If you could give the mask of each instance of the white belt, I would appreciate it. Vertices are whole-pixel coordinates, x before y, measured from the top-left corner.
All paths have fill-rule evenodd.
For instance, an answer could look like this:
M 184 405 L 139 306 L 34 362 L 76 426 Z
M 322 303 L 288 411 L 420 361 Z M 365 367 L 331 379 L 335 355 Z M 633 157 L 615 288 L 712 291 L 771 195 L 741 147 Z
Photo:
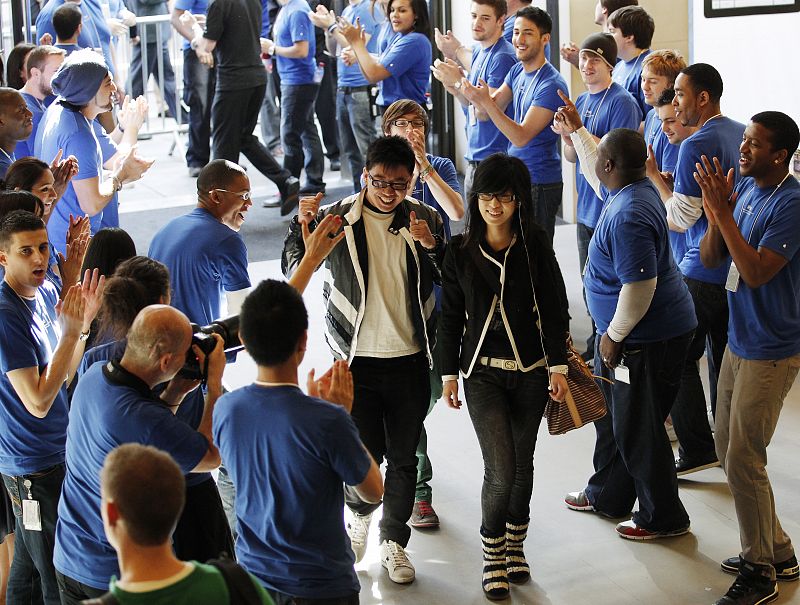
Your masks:
M 493 358 L 484 356 L 477 359 L 478 363 L 485 366 L 496 368 L 509 371 L 515 371 L 519 370 L 522 371 L 522 367 L 515 360 L 498 358 Z M 531 369 L 545 365 L 544 359 L 540 359 Z

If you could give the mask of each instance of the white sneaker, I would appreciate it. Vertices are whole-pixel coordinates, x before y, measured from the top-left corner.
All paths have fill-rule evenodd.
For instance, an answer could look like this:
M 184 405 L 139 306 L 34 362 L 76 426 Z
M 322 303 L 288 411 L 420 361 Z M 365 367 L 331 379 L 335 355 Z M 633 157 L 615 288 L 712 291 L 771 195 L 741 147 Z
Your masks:
M 390 579 L 396 583 L 400 584 L 404 584 L 413 582 L 415 578 L 415 569 L 408 558 L 406 553 L 403 547 L 392 540 L 381 542 L 381 549 L 380 554 L 383 567 L 387 569 Z
M 351 542 L 351 547 L 354 553 L 356 563 L 360 562 L 364 557 L 367 547 L 367 540 L 372 514 L 364 515 L 359 515 L 350 511 L 349 518 L 346 524 L 346 530 Z

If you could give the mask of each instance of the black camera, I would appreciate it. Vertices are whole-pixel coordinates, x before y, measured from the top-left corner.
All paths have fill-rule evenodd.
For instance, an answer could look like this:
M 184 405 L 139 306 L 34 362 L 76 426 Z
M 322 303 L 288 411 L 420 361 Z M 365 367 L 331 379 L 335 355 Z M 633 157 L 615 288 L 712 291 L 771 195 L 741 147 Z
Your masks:
M 216 347 L 216 340 L 213 335 L 218 333 L 222 338 L 224 350 L 229 360 L 233 358 L 232 354 L 243 349 L 239 336 L 239 316 L 236 315 L 214 321 L 208 325 L 202 327 L 192 323 L 191 325 L 193 333 L 190 347 L 187 352 L 185 364 L 179 372 L 179 376 L 190 379 L 199 380 L 204 379 L 204 368 L 201 368 L 192 347 L 195 344 L 207 357 Z

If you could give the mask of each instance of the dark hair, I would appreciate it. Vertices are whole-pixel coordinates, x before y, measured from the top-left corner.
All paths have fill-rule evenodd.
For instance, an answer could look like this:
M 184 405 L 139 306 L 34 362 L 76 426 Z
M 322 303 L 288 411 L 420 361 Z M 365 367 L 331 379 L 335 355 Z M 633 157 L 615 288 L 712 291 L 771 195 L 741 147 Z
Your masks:
M 785 161 L 787 167 L 791 161 L 793 155 L 800 144 L 800 132 L 797 124 L 791 117 L 784 113 L 777 111 L 765 111 L 756 114 L 751 117 L 751 121 L 762 126 L 770 132 L 770 142 L 774 151 L 787 150 L 787 155 Z
M 8 189 L 14 189 L 18 188 L 24 191 L 31 192 L 34 186 L 38 181 L 45 170 L 49 170 L 50 166 L 41 160 L 31 156 L 18 159 L 10 165 L 7 171 L 5 179 L 5 184 Z
M 382 123 L 384 134 L 388 136 L 388 131 L 391 126 L 391 122 L 407 114 L 414 114 L 424 121 L 424 134 L 427 139 L 430 123 L 427 113 L 420 104 L 410 99 L 400 99 L 389 105 L 383 115 Z
M 627 6 L 634 6 L 638 5 L 638 0 L 600 0 L 601 7 L 606 10 L 609 15 L 620 8 Z
M 666 105 L 671 105 L 675 96 L 674 88 L 665 88 L 662 92 L 658 99 L 656 100 L 655 107 L 659 108 Z
M 525 6 L 517 11 L 514 18 L 523 18 L 535 24 L 541 35 L 552 33 L 552 19 L 547 12 L 537 7 L 531 6 Z
M 397 136 L 386 136 L 377 138 L 367 149 L 365 165 L 368 170 L 377 165 L 381 165 L 385 167 L 404 167 L 408 169 L 409 173 L 413 173 L 415 165 L 415 157 L 410 145 L 404 138 Z
M 655 29 L 655 24 L 653 18 L 649 15 L 645 9 L 639 6 L 628 6 L 618 9 L 611 13 L 608 18 L 609 24 L 618 29 L 622 32 L 623 37 L 633 36 L 636 48 L 641 49 L 646 49 L 650 47 Z
M 268 279 L 263 281 L 245 298 L 240 311 L 240 334 L 247 351 L 259 366 L 275 366 L 285 362 L 296 351 L 301 338 L 308 328 L 308 315 L 301 294 L 293 287 L 285 282 Z
M 82 14 L 79 8 L 73 4 L 65 3 L 53 12 L 52 24 L 56 33 L 57 39 L 64 40 L 72 38 L 82 22 Z
M 232 181 L 237 177 L 242 175 L 246 175 L 245 171 L 236 163 L 223 159 L 215 159 L 210 162 L 203 168 L 198 176 L 196 184 L 199 195 L 205 195 L 210 191 L 216 188 L 227 188 Z
M 10 52 L 7 59 L 7 81 L 9 87 L 19 90 L 24 86 L 25 82 L 22 75 L 22 71 L 25 65 L 25 60 L 27 56 L 36 46 L 28 43 L 19 43 Z
M 81 270 L 82 276 L 87 269 L 92 270 L 97 268 L 100 274 L 109 277 L 114 273 L 118 265 L 123 261 L 136 255 L 135 245 L 129 234 L 121 228 L 104 228 L 97 232 L 93 237 L 87 248 Z
M 495 14 L 498 19 L 504 15 L 506 15 L 508 11 L 507 3 L 506 0 L 471 0 L 476 4 L 484 6 L 489 6 L 494 9 Z
M 42 70 L 48 58 L 52 56 L 60 56 L 64 57 L 66 53 L 64 50 L 54 46 L 48 45 L 41 45 L 33 49 L 28 56 L 26 73 L 28 78 L 30 78 L 32 68 L 36 68 Z
M 4 216 L 0 222 L 0 249 L 6 249 L 15 233 L 46 230 L 45 224 L 42 218 L 38 217 L 31 212 L 24 210 L 15 210 Z
M 478 247 L 485 237 L 486 224 L 480 212 L 478 195 L 486 193 L 497 194 L 509 191 L 515 196 L 517 211 L 512 220 L 512 230 L 520 234 L 521 221 L 526 221 L 522 228 L 527 232 L 533 217 L 533 205 L 530 174 L 525 164 L 519 159 L 503 153 L 494 153 L 480 162 L 474 172 L 472 185 L 468 198 L 468 217 L 462 247 Z
M 412 29 L 412 31 L 422 34 L 426 36 L 430 36 L 430 22 L 426 0 L 409 0 L 411 9 L 414 13 L 415 19 Z M 387 17 L 390 16 L 392 6 L 395 0 L 389 0 L 386 9 Z
M 124 521 L 128 535 L 135 544 L 146 547 L 163 545 L 170 539 L 185 504 L 185 480 L 179 467 L 169 454 L 150 446 L 130 443 L 120 446 L 109 453 L 101 470 L 100 479 L 104 497 L 114 503 Z
M 28 191 L 20 190 L 22 191 L 4 191 L 0 192 L 0 219 L 13 212 L 19 210 L 23 210 L 31 213 L 38 217 L 42 217 L 44 213 L 44 206 L 40 199 Z
M 685 68 L 680 72 L 689 78 L 692 89 L 697 95 L 704 91 L 708 93 L 710 100 L 714 103 L 719 102 L 723 93 L 723 81 L 720 74 L 717 69 L 710 65 L 705 63 L 696 63 Z
M 96 342 L 108 342 L 124 338 L 138 313 L 145 307 L 154 304 L 163 303 L 169 292 L 170 285 L 168 268 L 158 261 L 142 256 L 135 256 L 120 263 L 111 278 L 106 281 L 102 302 L 98 317 Z
M 637 131 L 625 128 L 614 128 L 604 136 L 602 142 L 607 157 L 614 162 L 615 167 L 622 173 L 631 173 L 640 170 L 644 170 L 647 156 L 647 146 L 643 136 Z

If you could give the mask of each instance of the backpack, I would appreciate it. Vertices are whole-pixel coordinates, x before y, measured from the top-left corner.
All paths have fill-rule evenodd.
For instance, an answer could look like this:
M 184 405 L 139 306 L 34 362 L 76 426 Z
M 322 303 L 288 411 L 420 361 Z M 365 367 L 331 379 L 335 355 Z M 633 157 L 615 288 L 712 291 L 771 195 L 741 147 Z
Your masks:
M 219 558 L 210 560 L 206 563 L 218 569 L 222 575 L 229 593 L 229 605 L 261 605 L 263 601 L 255 587 L 251 578 L 247 571 L 224 553 Z M 82 601 L 82 605 L 119 605 L 119 602 L 110 591 L 97 598 Z

